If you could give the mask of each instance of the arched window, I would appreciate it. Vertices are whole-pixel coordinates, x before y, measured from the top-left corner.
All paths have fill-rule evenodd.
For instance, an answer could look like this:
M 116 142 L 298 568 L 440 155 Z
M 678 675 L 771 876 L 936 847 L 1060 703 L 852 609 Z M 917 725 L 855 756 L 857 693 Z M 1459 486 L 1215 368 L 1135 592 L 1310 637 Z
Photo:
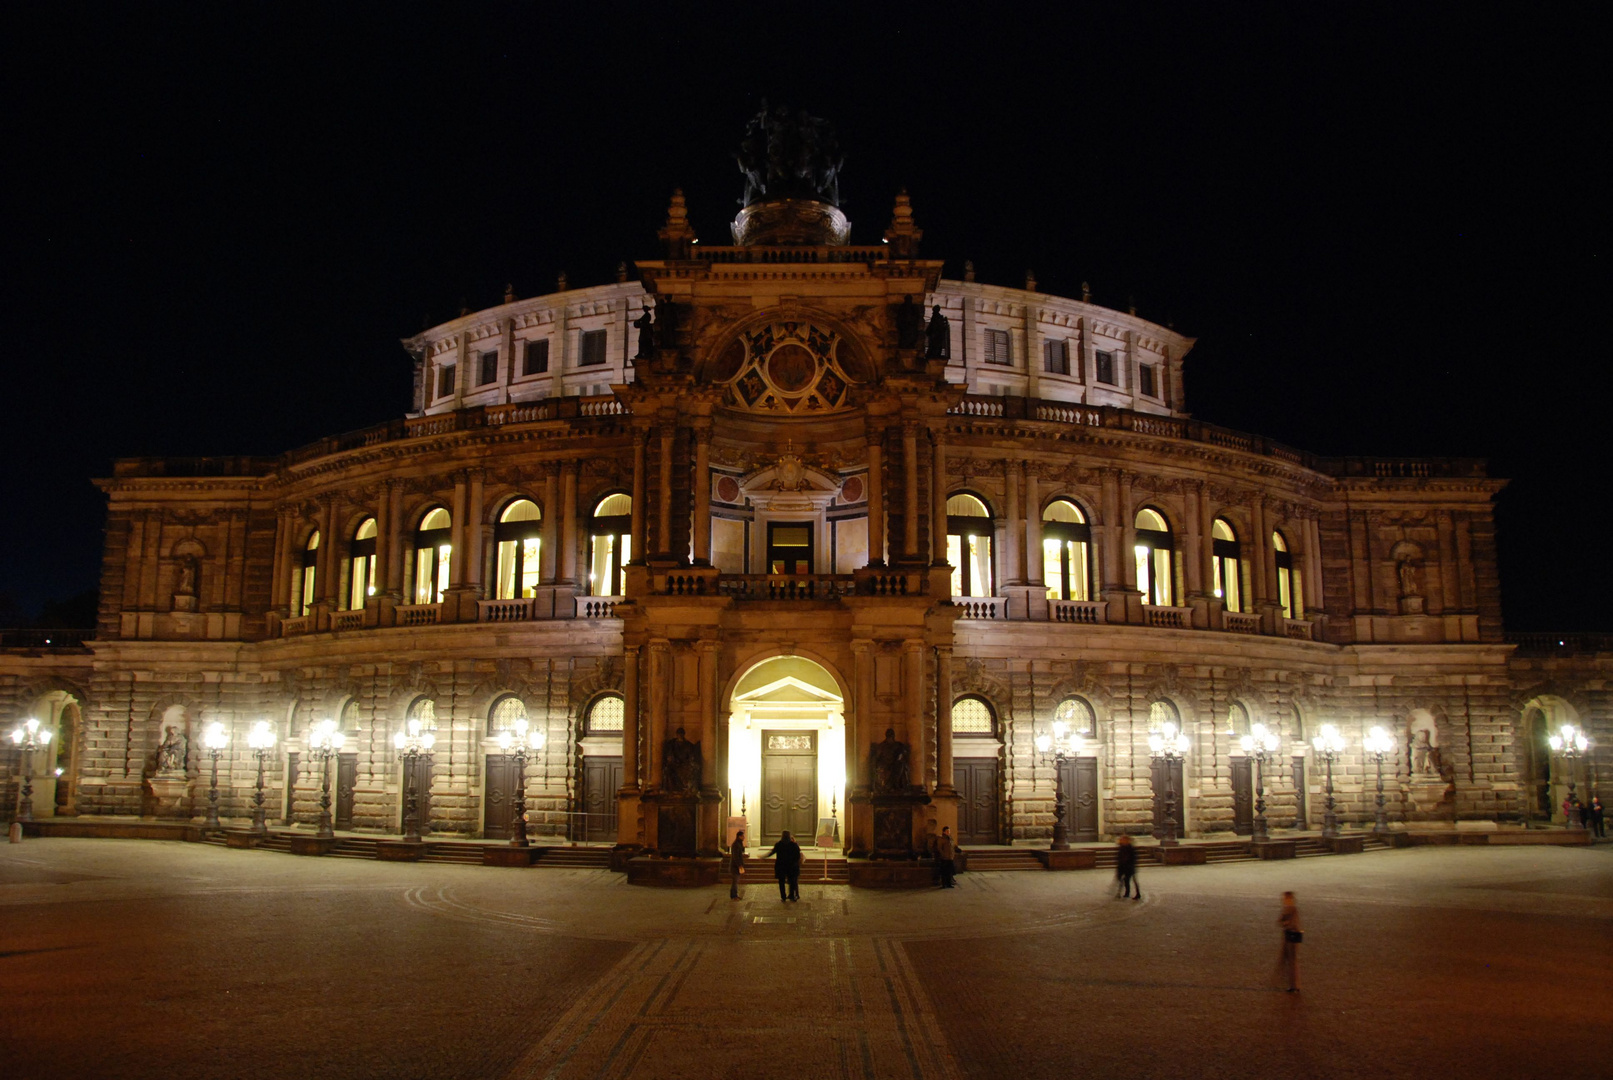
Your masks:
M 960 698 L 952 704 L 952 729 L 954 734 L 973 735 L 991 735 L 995 733 L 994 714 L 988 703 L 983 698 L 971 695 Z
M 590 563 L 589 570 L 589 594 L 599 596 L 619 596 L 624 594 L 624 567 L 633 557 L 631 550 L 631 496 L 621 493 L 615 493 L 602 498 L 594 509 L 589 528 Z
M 1159 512 L 1150 508 L 1144 508 L 1137 513 L 1135 521 L 1135 549 L 1137 588 L 1143 592 L 1143 603 L 1159 606 L 1172 606 L 1174 602 L 1173 583 L 1173 559 L 1174 543 L 1168 524 Z
M 1302 603 L 1300 591 L 1300 572 L 1294 568 L 1292 554 L 1282 533 L 1274 530 L 1271 537 L 1276 563 L 1278 599 L 1284 618 L 1297 619 L 1302 616 Z
M 1162 731 L 1167 724 L 1174 725 L 1179 732 L 1182 728 L 1180 715 L 1176 707 L 1172 702 L 1165 700 L 1158 700 L 1151 703 L 1150 708 L 1150 731 Z
M 340 717 L 339 730 L 351 737 L 360 730 L 362 719 L 358 701 L 350 699 L 343 706 Z
M 490 709 L 488 731 L 490 735 L 501 731 L 512 730 L 515 722 L 526 718 L 526 711 L 524 703 L 520 698 L 512 694 L 506 694 L 498 699 Z
M 1225 611 L 1242 612 L 1241 583 L 1241 546 L 1230 523 L 1223 518 L 1214 519 L 1212 530 L 1212 558 L 1214 574 L 1213 588 L 1215 596 L 1223 600 Z
M 1052 717 L 1054 723 L 1062 722 L 1068 725 L 1068 730 L 1087 739 L 1093 739 L 1096 734 L 1095 714 L 1090 704 L 1082 698 L 1070 697 L 1061 700 L 1054 710 Z
M 956 494 L 947 499 L 947 547 L 948 561 L 952 567 L 952 592 L 953 596 L 984 597 L 993 596 L 992 557 L 993 523 L 986 505 L 974 495 Z
M 1250 734 L 1250 719 L 1248 711 L 1241 703 L 1235 701 L 1228 704 L 1228 729 L 1231 735 L 1238 737 Z
M 540 555 L 541 512 L 535 503 L 526 499 L 516 499 L 504 509 L 494 530 L 497 547 L 497 599 L 510 599 L 530 597 L 539 581 Z
M 1052 501 L 1042 512 L 1043 573 L 1049 599 L 1086 601 L 1091 599 L 1090 527 L 1080 507 L 1068 499 L 1059 498 Z
M 615 694 L 607 694 L 599 697 L 590 705 L 586 719 L 586 731 L 590 734 L 621 734 L 624 729 L 625 707 L 623 698 Z
M 360 610 L 364 608 L 367 598 L 375 593 L 375 578 L 377 539 L 377 529 L 375 518 L 366 518 L 359 526 L 350 545 L 349 585 L 348 610 Z
M 301 555 L 300 564 L 294 569 L 292 590 L 291 607 L 293 616 L 299 617 L 307 615 L 315 599 L 316 572 L 320 534 L 316 529 L 310 536 Z
M 415 604 L 440 603 L 448 586 L 452 548 L 451 543 L 451 517 L 446 509 L 439 507 L 428 512 L 422 520 L 415 537 L 416 564 L 415 569 Z
M 410 722 L 418 720 L 422 730 L 432 730 L 436 729 L 435 712 L 435 705 L 433 699 L 422 696 L 414 700 L 407 711 L 406 720 Z

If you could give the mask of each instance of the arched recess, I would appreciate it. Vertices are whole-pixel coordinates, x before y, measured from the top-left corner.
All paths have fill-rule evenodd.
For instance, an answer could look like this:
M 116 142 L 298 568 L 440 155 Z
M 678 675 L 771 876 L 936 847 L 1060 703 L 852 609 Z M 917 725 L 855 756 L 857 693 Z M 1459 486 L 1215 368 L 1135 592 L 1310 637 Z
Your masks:
M 981 693 L 964 693 L 953 700 L 951 713 L 952 717 L 954 784 L 959 795 L 957 839 L 960 844 L 997 844 L 1002 842 L 1005 821 L 1003 791 L 1003 744 L 1001 723 L 995 705 Z
M 1103 832 L 1102 809 L 1100 795 L 1100 727 L 1092 700 L 1083 695 L 1073 694 L 1062 698 L 1053 708 L 1051 718 L 1053 725 L 1063 724 L 1067 739 L 1078 740 L 1079 750 L 1056 762 L 1066 800 L 1065 830 L 1068 840 L 1078 842 L 1095 842 Z
M 49 732 L 49 741 L 26 759 L 7 741 L 7 750 L 17 755 L 11 763 L 11 773 L 16 785 L 7 793 L 20 798 L 21 774 L 25 764 L 32 779 L 32 814 L 35 819 L 51 816 L 76 816 L 77 781 L 84 738 L 83 721 L 84 692 L 72 682 L 51 678 L 32 685 L 21 698 L 30 704 L 17 718 L 17 722 L 32 719 L 39 721 L 41 732 Z
M 727 697 L 726 768 L 717 783 L 726 786 L 732 806 L 730 813 L 747 818 L 747 836 L 754 842 L 772 842 L 784 829 L 812 838 L 822 818 L 844 819 L 846 775 L 846 692 L 837 673 L 814 658 L 797 653 L 773 655 L 751 663 L 731 682 Z
M 1522 745 L 1518 767 L 1525 795 L 1523 811 L 1529 820 L 1566 824 L 1565 806 L 1571 770 L 1576 784 L 1575 793 L 1582 803 L 1590 800 L 1590 785 L 1585 771 L 1586 761 L 1583 757 L 1575 761 L 1571 769 L 1563 758 L 1552 751 L 1549 740 L 1552 735 L 1560 733 L 1564 725 L 1571 725 L 1577 730 L 1583 729 L 1583 720 L 1579 709 L 1564 697 L 1550 693 L 1539 693 L 1525 702 L 1520 711 L 1520 741 Z
M 595 693 L 578 708 L 578 736 L 576 743 L 578 784 L 576 814 L 570 824 L 570 834 L 573 839 L 595 842 L 614 842 L 618 837 L 618 793 L 623 785 L 624 759 L 625 698 L 612 687 Z
M 1195 746 L 1192 733 L 1186 728 L 1180 707 L 1172 698 L 1156 697 L 1149 705 L 1149 733 L 1168 738 L 1174 732 L 1186 733 L 1190 744 L 1186 753 L 1173 759 L 1160 756 L 1153 757 L 1150 762 L 1153 797 L 1153 836 L 1164 839 L 1166 833 L 1165 825 L 1168 816 L 1175 818 L 1177 837 L 1187 836 L 1190 820 L 1187 792 Z

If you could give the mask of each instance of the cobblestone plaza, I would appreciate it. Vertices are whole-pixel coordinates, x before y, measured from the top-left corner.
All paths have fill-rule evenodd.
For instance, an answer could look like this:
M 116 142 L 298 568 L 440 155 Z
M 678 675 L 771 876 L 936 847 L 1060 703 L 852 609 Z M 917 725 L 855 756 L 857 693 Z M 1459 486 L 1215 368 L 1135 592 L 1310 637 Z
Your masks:
M 1115 900 L 1107 873 L 965 873 L 956 892 L 878 892 L 805 883 L 800 904 L 781 905 L 763 878 L 737 903 L 721 889 L 643 890 L 606 871 L 483 868 L 323 859 L 168 842 L 44 839 L 0 849 L 0 978 L 8 993 L 0 1050 L 11 1080 L 39 1077 L 636 1077 L 1501 1076 L 1538 1075 L 1543 1061 L 1562 1077 L 1603 1076 L 1613 1035 L 1613 848 L 1420 848 L 1282 862 L 1143 869 L 1143 902 Z M 1278 895 L 1295 889 L 1306 930 L 1300 995 L 1280 993 L 1274 980 Z

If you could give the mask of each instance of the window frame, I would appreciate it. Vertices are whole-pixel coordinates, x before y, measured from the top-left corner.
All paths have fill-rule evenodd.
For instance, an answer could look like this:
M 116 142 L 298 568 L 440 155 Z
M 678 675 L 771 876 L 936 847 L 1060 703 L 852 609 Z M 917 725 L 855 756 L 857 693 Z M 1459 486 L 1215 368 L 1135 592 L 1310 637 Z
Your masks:
M 1070 368 L 1070 343 L 1068 339 L 1050 339 L 1044 340 L 1044 373 L 1068 377 L 1071 373 Z
M 437 375 L 437 390 L 436 399 L 440 400 L 454 396 L 456 389 L 456 377 L 457 363 L 439 365 Z
M 451 566 L 452 550 L 452 512 L 441 506 L 431 506 L 420 516 L 422 525 L 436 510 L 442 510 L 449 520 L 449 525 L 431 529 L 417 527 L 413 535 L 415 575 L 413 597 L 416 604 L 441 603 L 451 582 L 447 580 L 451 572 L 446 566 Z M 425 598 L 420 572 L 422 567 L 421 555 L 429 550 L 434 556 L 427 565 L 435 570 L 428 579 L 432 586 L 429 598 Z M 442 554 L 445 548 L 448 553 L 448 562 L 443 561 Z
M 1056 496 L 1041 508 L 1042 557 L 1043 583 L 1048 588 L 1048 599 L 1088 602 L 1094 595 L 1092 545 L 1090 516 L 1076 500 L 1066 496 Z M 1079 596 L 1074 595 L 1070 548 L 1071 544 L 1080 544 L 1084 549 L 1081 559 L 1084 569 Z M 1047 561 L 1047 546 L 1051 543 L 1059 545 L 1060 580 L 1057 586 L 1046 581 Z M 1061 502 L 1071 505 L 1082 518 L 1082 522 L 1067 522 L 1045 517 L 1048 511 Z M 1052 595 L 1056 587 L 1059 596 Z
M 522 368 L 522 376 L 546 375 L 549 370 L 550 339 L 545 338 L 529 339 L 524 342 Z
M 602 495 L 595 501 L 588 525 L 588 571 L 587 594 L 594 596 L 619 596 L 625 593 L 625 566 L 635 556 L 631 550 L 631 494 L 621 491 L 610 491 Z M 601 539 L 608 539 L 607 556 L 611 564 L 610 581 L 602 584 L 614 585 L 617 591 L 602 591 L 597 570 L 598 544 Z M 597 510 L 605 501 L 618 495 L 624 496 L 628 500 L 629 513 L 616 515 L 600 515 Z
M 995 366 L 1013 367 L 1012 335 L 1009 330 L 989 327 L 982 329 L 984 337 L 984 345 L 982 353 L 982 363 Z M 999 354 L 1002 359 L 996 359 Z
M 1243 564 L 1241 545 L 1237 531 L 1232 522 L 1223 517 L 1216 517 L 1212 523 L 1212 594 L 1223 601 L 1223 610 L 1240 613 L 1244 611 Z M 1232 536 L 1231 541 L 1214 537 L 1214 526 L 1216 522 L 1223 523 Z
M 1302 581 L 1300 573 L 1294 566 L 1293 553 L 1281 531 L 1273 528 L 1271 537 L 1277 578 L 1277 600 L 1284 618 L 1292 620 L 1302 618 L 1303 609 L 1303 598 L 1300 591 Z
M 1116 378 L 1117 367 L 1115 363 L 1115 352 L 1108 350 L 1094 350 L 1095 370 L 1094 380 L 1097 384 L 1119 388 L 1119 384 Z
M 999 739 L 999 722 L 996 708 L 990 700 L 977 693 L 966 693 L 955 696 L 951 708 L 953 739 Z M 983 708 L 986 714 L 988 727 L 986 731 L 959 730 L 956 720 L 958 706 L 966 702 L 978 702 Z
M 625 728 L 625 696 L 615 691 L 608 691 L 598 695 L 588 703 L 583 719 L 583 728 L 586 736 L 597 736 L 623 738 Z M 599 706 L 606 701 L 614 701 L 619 703 L 623 714 L 623 726 L 619 728 L 600 728 L 596 726 L 594 717 Z
M 578 368 L 605 366 L 608 362 L 608 334 L 606 329 L 579 330 L 578 349 Z M 591 351 L 597 351 L 597 357 L 593 359 L 588 358 Z M 593 348 L 597 344 L 597 350 Z
M 948 495 L 948 503 L 961 496 L 975 500 L 985 512 L 984 516 L 947 514 L 947 549 L 948 561 L 952 566 L 952 596 L 986 599 L 996 595 L 997 573 L 995 562 L 995 543 L 996 521 L 989 503 L 973 491 L 958 491 Z M 984 538 L 986 543 L 985 561 L 990 579 L 982 586 L 985 591 L 976 591 L 976 585 L 973 581 L 976 559 L 964 556 L 966 551 L 977 554 L 965 540 L 969 537 Z M 954 546 L 958 560 L 954 562 Z
M 523 494 L 518 494 L 507 500 L 493 525 L 494 555 L 494 577 L 493 586 L 496 599 L 525 599 L 524 589 L 529 587 L 535 589 L 541 584 L 542 536 L 544 525 L 542 506 L 538 501 Z M 534 580 L 531 586 L 520 584 L 527 578 L 526 555 L 528 540 L 538 541 L 532 557 L 537 560 L 539 569 L 533 574 Z M 538 517 L 512 520 L 505 520 L 505 516 L 516 506 L 523 502 L 531 504 L 538 512 Z M 505 589 L 505 544 L 512 544 L 509 583 L 511 589 Z
M 369 597 L 375 595 L 376 557 L 378 546 L 378 523 L 374 516 L 366 516 L 354 530 L 354 538 L 349 542 L 348 561 L 348 571 L 347 610 L 363 610 Z M 371 526 L 373 534 L 365 539 L 359 537 L 367 525 Z
M 1155 506 L 1141 506 L 1134 515 L 1134 533 L 1133 554 L 1139 568 L 1146 567 L 1148 582 L 1137 581 L 1137 586 L 1143 594 L 1143 604 L 1159 607 L 1175 607 L 1175 555 L 1174 534 L 1168 517 Z M 1166 526 L 1164 531 L 1137 527 L 1135 521 L 1145 510 L 1156 514 Z M 1136 550 L 1145 547 L 1150 550 L 1146 560 Z M 1163 581 L 1159 564 L 1161 555 L 1165 555 Z

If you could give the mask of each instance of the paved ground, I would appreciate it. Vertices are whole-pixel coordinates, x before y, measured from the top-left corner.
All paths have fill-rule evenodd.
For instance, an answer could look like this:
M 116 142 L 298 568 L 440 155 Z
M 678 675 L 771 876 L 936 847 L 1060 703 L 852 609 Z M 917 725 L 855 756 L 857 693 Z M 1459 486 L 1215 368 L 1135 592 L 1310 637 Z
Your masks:
M 806 884 L 800 904 L 783 905 L 760 883 L 739 903 L 720 890 L 641 890 L 604 871 L 512 870 L 306 858 L 181 843 L 50 839 L 0 847 L 0 1076 L 247 1079 L 252 1077 L 587 1078 L 1274 1077 L 1606 1077 L 1613 1056 L 1613 850 L 1425 848 L 1302 861 L 1144 870 L 1145 901 L 1116 901 L 1101 872 L 964 874 L 956 891 L 885 894 Z M 1278 895 L 1296 889 L 1306 930 L 1301 995 L 1274 988 Z

